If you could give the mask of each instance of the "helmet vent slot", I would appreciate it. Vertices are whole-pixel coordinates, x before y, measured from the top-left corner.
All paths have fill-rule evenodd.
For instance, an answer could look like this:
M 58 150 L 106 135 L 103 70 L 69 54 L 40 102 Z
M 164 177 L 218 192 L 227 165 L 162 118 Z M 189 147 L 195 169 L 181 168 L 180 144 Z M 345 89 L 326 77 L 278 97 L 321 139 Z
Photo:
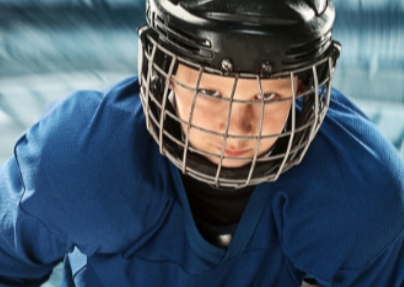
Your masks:
M 209 58 L 209 59 L 213 57 L 213 53 L 210 51 L 211 43 L 209 40 L 195 37 L 183 32 L 176 29 L 171 26 L 163 19 L 157 15 L 155 17 L 155 26 L 158 32 L 170 43 L 185 53 L 196 55 L 198 55 L 203 58 Z
M 297 64 L 314 59 L 322 55 L 330 46 L 332 42 L 332 33 L 330 32 L 325 35 L 315 40 L 305 44 L 291 47 L 286 50 L 285 57 L 283 61 L 284 64 L 289 65 L 293 64 Z

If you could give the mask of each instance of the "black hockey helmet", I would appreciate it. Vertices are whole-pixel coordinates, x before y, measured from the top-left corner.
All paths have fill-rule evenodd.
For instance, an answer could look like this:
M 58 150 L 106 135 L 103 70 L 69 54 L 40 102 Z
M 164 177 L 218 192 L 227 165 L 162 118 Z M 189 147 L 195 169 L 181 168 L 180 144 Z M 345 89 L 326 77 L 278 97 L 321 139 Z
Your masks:
M 341 48 L 340 44 L 332 40 L 332 31 L 335 15 L 335 9 L 332 0 L 148 0 L 146 5 L 147 25 L 139 28 L 139 80 L 141 84 L 141 97 L 148 129 L 159 145 L 161 153 L 165 155 L 183 172 L 197 179 L 217 186 L 237 188 L 266 181 L 274 181 L 284 172 L 301 161 L 310 143 L 317 132 L 328 108 L 330 97 L 332 77 Z M 306 88 L 297 95 L 294 91 L 290 98 L 292 102 L 288 120 L 282 132 L 278 134 L 266 135 L 260 133 L 255 137 L 247 137 L 256 140 L 258 147 L 260 139 L 272 137 L 278 138 L 270 151 L 261 156 L 256 152 L 253 158 L 238 158 L 226 157 L 223 153 L 227 138 L 244 138 L 228 134 L 227 129 L 223 134 L 223 145 L 222 154 L 208 154 L 193 147 L 186 132 L 180 126 L 185 124 L 189 129 L 194 128 L 209 133 L 217 133 L 192 125 L 192 110 L 188 121 L 179 118 L 175 110 L 175 105 L 170 98 L 169 82 L 173 81 L 194 92 L 194 103 L 198 92 L 198 80 L 192 88 L 178 82 L 173 78 L 180 63 L 202 73 L 207 73 L 234 78 L 235 87 L 239 78 L 256 79 L 259 86 L 262 79 L 290 78 L 299 77 Z M 243 160 L 246 164 L 239 168 L 224 168 L 221 163 L 224 158 L 231 160 Z M 220 164 L 214 164 L 208 160 L 206 156 L 213 156 L 220 159 Z M 264 101 L 246 104 L 271 104 Z M 229 100 L 231 109 L 234 91 Z M 227 127 L 230 119 L 230 113 L 227 120 Z M 259 125 L 262 126 L 263 116 Z

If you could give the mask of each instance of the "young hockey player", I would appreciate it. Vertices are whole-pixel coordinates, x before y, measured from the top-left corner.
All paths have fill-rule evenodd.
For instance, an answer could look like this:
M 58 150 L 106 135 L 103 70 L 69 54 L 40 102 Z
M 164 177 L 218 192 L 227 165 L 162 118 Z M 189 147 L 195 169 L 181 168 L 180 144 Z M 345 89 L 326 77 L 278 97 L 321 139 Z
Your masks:
M 164 286 L 300 286 L 304 279 L 322 286 L 402 286 L 404 282 L 404 166 L 397 153 L 358 108 L 339 92 L 330 87 L 341 46 L 331 38 L 335 12 L 332 0 L 231 0 L 149 0 L 147 4 L 147 25 L 139 28 L 139 76 L 125 80 L 104 93 L 84 91 L 73 94 L 48 113 L 16 143 L 14 157 L 0 168 L 0 286 L 38 286 L 46 281 L 55 265 L 64 259 L 63 286 L 91 287 Z

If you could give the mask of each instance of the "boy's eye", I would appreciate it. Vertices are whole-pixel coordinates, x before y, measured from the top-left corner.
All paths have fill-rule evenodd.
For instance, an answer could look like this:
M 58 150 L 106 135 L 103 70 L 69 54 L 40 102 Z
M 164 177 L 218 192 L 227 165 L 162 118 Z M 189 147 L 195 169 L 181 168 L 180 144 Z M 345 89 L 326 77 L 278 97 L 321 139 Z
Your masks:
M 278 94 L 274 93 L 269 93 L 271 94 L 263 94 L 264 101 L 270 101 L 279 99 L 280 96 Z M 261 101 L 262 100 L 262 96 L 260 94 L 256 96 L 256 99 Z
M 204 89 L 200 89 L 199 92 L 200 94 L 205 95 L 212 97 L 221 97 L 221 95 L 218 91 L 214 90 Z

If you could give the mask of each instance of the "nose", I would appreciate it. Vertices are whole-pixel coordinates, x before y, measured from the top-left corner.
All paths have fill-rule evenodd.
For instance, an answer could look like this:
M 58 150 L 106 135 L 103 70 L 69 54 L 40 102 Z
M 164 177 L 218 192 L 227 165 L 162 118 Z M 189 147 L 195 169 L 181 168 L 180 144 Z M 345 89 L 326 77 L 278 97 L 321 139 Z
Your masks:
M 231 112 L 229 122 L 228 134 L 242 136 L 249 136 L 253 134 L 255 125 L 254 124 L 254 110 L 253 105 L 244 103 L 233 102 L 231 106 Z M 227 117 L 226 120 L 227 122 Z

